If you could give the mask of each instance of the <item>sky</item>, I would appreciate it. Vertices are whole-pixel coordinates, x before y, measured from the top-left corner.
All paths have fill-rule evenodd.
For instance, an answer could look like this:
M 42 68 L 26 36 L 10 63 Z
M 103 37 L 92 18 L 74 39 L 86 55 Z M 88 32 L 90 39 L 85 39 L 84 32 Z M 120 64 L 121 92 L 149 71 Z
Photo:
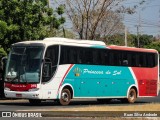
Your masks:
M 125 13 L 124 17 L 124 21 L 123 21 L 125 25 L 130 33 L 137 34 L 137 25 L 141 26 L 139 28 L 139 33 L 142 34 L 146 34 L 153 35 L 155 36 L 160 35 L 160 0 L 146 0 L 146 2 L 142 5 L 136 9 L 136 13 L 132 15 L 126 15 Z M 123 3 L 126 6 L 131 6 L 139 4 L 139 1 L 141 0 L 129 0 Z
M 144 2 L 143 4 L 139 6 L 139 4 L 141 0 L 125 0 L 127 1 L 120 3 L 123 5 L 129 7 L 133 7 L 134 5 L 138 5 L 139 7 L 136 8 L 136 13 L 135 13 L 132 15 L 123 14 L 124 18 L 123 22 L 129 32 L 133 34 L 137 34 L 137 25 L 140 26 L 139 29 L 139 34 L 144 34 L 153 35 L 155 36 L 160 35 L 160 0 L 143 0 L 147 2 Z M 65 27 L 68 29 L 72 29 L 72 27 L 68 27 L 72 25 L 71 21 L 67 20 L 67 24 L 66 22 Z M 55 6 L 54 2 L 58 3 L 58 1 L 56 0 L 50 0 L 51 6 Z

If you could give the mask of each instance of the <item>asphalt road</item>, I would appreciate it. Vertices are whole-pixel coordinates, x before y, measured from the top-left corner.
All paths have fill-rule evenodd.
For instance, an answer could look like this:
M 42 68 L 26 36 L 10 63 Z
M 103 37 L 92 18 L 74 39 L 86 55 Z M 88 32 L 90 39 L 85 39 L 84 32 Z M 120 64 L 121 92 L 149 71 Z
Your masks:
M 57 103 L 52 101 L 42 102 L 42 104 L 38 106 L 33 106 L 29 104 L 28 100 L 0 100 L 0 110 L 1 112 L 8 111 L 12 111 L 10 112 L 17 111 L 21 112 L 30 111 L 35 111 L 33 110 L 40 111 L 46 111 L 55 109 L 56 110 L 66 108 L 70 108 L 87 107 L 92 105 L 101 106 L 122 106 L 125 104 L 123 103 L 122 103 L 118 100 L 114 100 L 106 104 L 99 103 L 96 99 L 80 99 L 76 100 L 73 100 L 70 105 L 66 106 L 62 106 Z M 134 105 L 140 104 L 153 103 L 160 103 L 160 93 L 158 97 L 141 98 L 138 98 L 134 104 L 131 105 Z M 82 118 L 76 118 L 79 120 Z M 60 120 L 57 118 L 56 119 Z M 60 119 L 64 120 L 61 118 Z M 46 117 L 45 119 L 47 119 Z M 12 120 L 14 120 L 13 118 Z
M 54 109 L 55 107 L 56 110 L 61 109 L 65 107 L 66 108 L 70 108 L 74 107 L 78 108 L 78 107 L 94 105 L 101 106 L 107 105 L 114 106 L 123 106 L 124 104 L 117 100 L 114 100 L 106 104 L 99 103 L 96 99 L 77 99 L 79 100 L 74 100 L 69 104 L 71 105 L 66 106 L 62 106 L 57 103 L 52 101 L 42 102 L 41 105 L 37 106 L 33 106 L 29 104 L 28 100 L 0 100 L 0 111 L 21 111 L 38 109 L 43 111 L 51 109 Z M 138 98 L 134 104 L 152 103 L 154 102 L 155 103 L 160 103 L 160 95 L 159 93 L 158 97 L 152 97 L 142 98 Z

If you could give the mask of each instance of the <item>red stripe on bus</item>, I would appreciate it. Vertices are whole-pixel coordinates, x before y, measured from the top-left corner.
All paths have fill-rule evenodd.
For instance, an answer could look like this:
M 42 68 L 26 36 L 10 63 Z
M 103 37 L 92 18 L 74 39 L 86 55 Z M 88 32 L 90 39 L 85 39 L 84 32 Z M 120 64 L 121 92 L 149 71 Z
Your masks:
M 60 84 L 58 88 L 57 95 L 58 95 L 60 88 L 61 87 L 64 80 L 66 76 L 74 64 L 71 64 L 70 66 L 63 77 Z
M 37 84 L 20 84 L 19 82 L 19 84 L 5 83 L 4 86 L 8 88 L 12 91 L 28 91 L 28 90 L 37 88 Z
M 158 78 L 157 74 L 158 76 L 158 68 L 157 66 L 153 68 L 144 68 L 132 67 L 132 69 L 134 73 L 137 80 L 139 92 L 139 96 L 157 96 L 157 90 Z

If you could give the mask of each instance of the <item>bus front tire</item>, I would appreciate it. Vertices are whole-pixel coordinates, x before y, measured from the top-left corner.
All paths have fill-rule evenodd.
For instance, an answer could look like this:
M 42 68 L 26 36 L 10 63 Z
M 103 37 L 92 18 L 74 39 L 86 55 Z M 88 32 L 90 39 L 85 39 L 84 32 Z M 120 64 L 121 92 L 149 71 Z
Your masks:
M 61 93 L 60 100 L 59 101 L 61 105 L 68 105 L 70 103 L 71 99 L 71 92 L 67 89 L 63 89 Z

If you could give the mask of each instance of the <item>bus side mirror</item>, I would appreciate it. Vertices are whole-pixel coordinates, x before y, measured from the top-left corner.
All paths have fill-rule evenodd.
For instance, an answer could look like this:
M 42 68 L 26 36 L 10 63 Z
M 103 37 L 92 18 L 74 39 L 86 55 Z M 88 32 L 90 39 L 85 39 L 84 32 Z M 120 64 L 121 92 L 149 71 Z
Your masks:
M 43 77 L 47 77 L 47 78 L 51 77 L 51 62 L 44 62 L 43 71 Z
M 1 61 L 2 65 L 2 68 L 4 72 L 6 67 L 7 61 L 7 57 L 3 57 Z

